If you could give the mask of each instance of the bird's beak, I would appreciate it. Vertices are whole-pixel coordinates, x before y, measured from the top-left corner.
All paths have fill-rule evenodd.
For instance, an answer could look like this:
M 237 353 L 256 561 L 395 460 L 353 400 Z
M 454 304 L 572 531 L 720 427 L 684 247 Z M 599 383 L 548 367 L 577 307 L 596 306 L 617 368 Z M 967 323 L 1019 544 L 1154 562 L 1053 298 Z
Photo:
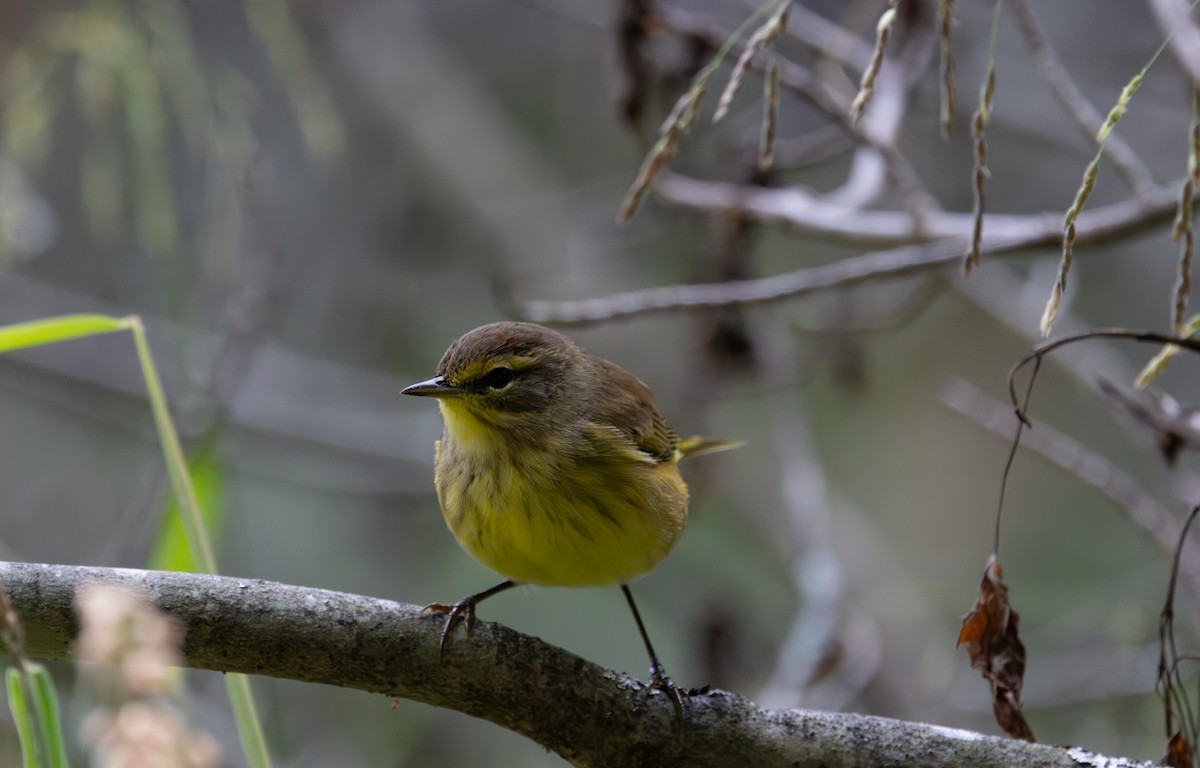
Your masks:
M 444 376 L 437 376 L 431 379 L 411 385 L 401 390 L 401 394 L 440 398 L 447 397 L 453 397 L 461 394 L 462 390 L 450 385 Z

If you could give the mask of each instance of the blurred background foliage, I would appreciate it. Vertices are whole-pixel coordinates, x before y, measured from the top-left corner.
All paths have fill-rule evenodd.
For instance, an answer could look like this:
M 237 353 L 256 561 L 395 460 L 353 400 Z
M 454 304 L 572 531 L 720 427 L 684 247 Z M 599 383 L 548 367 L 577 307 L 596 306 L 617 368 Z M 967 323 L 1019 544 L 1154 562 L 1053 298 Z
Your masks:
M 456 599 L 497 580 L 458 549 L 442 523 L 431 483 L 437 409 L 397 393 L 429 375 L 449 341 L 525 299 L 576 300 L 658 285 L 764 276 L 852 257 L 870 248 L 649 200 L 630 225 L 613 218 L 663 116 L 712 48 L 754 9 L 746 2 L 397 2 L 96 0 L 3 3 L 0 18 L 0 324 L 71 312 L 141 313 L 219 532 L 221 572 L 423 603 Z M 770 705 L 846 709 L 994 732 L 988 690 L 953 644 L 988 553 L 1006 441 L 978 424 L 993 418 L 1011 435 L 1005 372 L 1033 341 L 1058 258 L 1051 247 L 986 258 L 968 280 L 952 267 L 718 313 L 657 313 L 567 330 L 588 348 L 639 374 L 679 431 L 748 439 L 748 447 L 685 467 L 694 497 L 689 535 L 636 591 L 664 664 L 682 685 L 716 684 Z M 1100 489 L 1121 471 L 1142 500 L 1180 519 L 1199 487 L 1191 456 L 1168 472 L 1151 436 L 1096 395 L 1100 375 L 1126 386 L 1152 349 L 1100 342 L 1066 351 L 1043 372 L 1032 413 L 1060 432 L 1068 463 L 1105 457 L 1110 475 L 1089 480 L 1022 452 L 1009 488 L 1001 554 L 1028 650 L 1027 712 L 1040 739 L 1147 758 L 1162 754 L 1161 712 L 1152 691 L 1169 557 Z M 131 341 L 120 334 L 0 357 L 0 558 L 131 567 L 171 561 L 160 535 L 170 504 Z M 254 683 L 278 765 L 561 765 L 560 759 L 481 720 L 356 692 L 261 678 Z M 989 131 L 988 211 L 1061 217 L 1095 149 L 1055 101 L 1012 17 L 1002 14 L 996 45 L 997 87 Z M 908 38 L 921 43 L 893 139 L 934 201 L 950 212 L 971 211 L 971 116 L 986 65 L 992 8 L 958 3 L 953 46 L 959 105 L 951 140 L 940 137 L 934 3 L 907 3 Z M 751 167 L 762 112 L 755 73 L 724 123 L 711 126 L 712 93 L 672 167 L 697 178 L 798 186 L 820 196 L 843 190 L 858 141 L 810 101 L 784 89 L 780 102 L 778 167 L 766 180 Z M 1178 247 L 1162 221 L 1133 235 L 1080 249 L 1056 332 L 1105 325 L 1167 330 Z M 1104 113 L 1165 37 L 1151 6 L 1065 0 L 1036 8 L 1045 32 L 1085 97 Z M 523 589 L 490 600 L 480 613 L 608 666 L 643 676 L 644 654 L 618 590 Z M 883 3 L 814 0 L 796 8 L 778 53 L 853 96 Z M 1119 130 L 1159 184 L 1185 175 L 1192 106 L 1188 78 L 1169 56 L 1150 70 Z M 188 673 L 195 716 L 240 760 L 223 687 L 212 674 Z M 644 29 L 641 107 L 633 108 L 617 19 L 641 6 L 663 14 Z M 1199 369 L 1184 357 L 1158 383 L 1185 400 Z M 1104 164 L 1092 206 L 1126 199 L 1131 189 Z M 1181 604 L 1180 645 L 1195 647 L 1194 591 Z M 66 710 L 78 723 L 89 702 L 71 697 L 73 670 L 59 666 Z M 821 17 L 849 34 L 810 41 Z M 891 190 L 871 204 L 903 211 L 902 196 Z M 12 730 L 0 730 L 3 754 L 17 755 Z

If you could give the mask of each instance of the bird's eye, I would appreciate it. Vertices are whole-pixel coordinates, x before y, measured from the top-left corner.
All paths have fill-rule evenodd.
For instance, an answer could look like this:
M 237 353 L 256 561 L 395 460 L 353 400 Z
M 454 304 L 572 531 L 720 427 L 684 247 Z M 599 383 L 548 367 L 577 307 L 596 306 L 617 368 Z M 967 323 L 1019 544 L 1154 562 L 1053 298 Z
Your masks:
M 501 366 L 491 369 L 482 379 L 482 383 L 490 389 L 501 389 L 508 385 L 513 379 L 516 373 L 510 368 Z

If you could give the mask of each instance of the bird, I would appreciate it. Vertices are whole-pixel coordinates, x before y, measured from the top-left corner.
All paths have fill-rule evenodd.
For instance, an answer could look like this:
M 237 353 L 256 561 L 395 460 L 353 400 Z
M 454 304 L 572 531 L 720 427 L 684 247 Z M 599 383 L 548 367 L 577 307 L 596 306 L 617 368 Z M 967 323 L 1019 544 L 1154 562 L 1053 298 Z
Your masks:
M 651 389 L 633 374 L 607 359 L 586 352 L 566 334 L 529 322 L 496 322 L 473 329 L 453 342 L 439 361 L 434 377 L 402 389 L 403 394 L 437 399 L 443 422 L 443 435 L 435 444 L 435 487 L 445 522 L 461 547 L 473 558 L 506 578 L 502 583 L 451 604 L 432 603 L 425 610 L 446 614 L 439 641 L 439 655 L 456 626 L 465 622 L 469 634 L 478 602 L 519 585 L 621 587 L 650 659 L 650 686 L 669 694 L 681 719 L 685 692 L 671 680 L 656 654 L 628 584 L 650 572 L 670 551 L 686 528 L 689 493 L 677 466 L 682 458 L 739 446 L 743 442 L 699 437 L 680 438 L 657 409 Z

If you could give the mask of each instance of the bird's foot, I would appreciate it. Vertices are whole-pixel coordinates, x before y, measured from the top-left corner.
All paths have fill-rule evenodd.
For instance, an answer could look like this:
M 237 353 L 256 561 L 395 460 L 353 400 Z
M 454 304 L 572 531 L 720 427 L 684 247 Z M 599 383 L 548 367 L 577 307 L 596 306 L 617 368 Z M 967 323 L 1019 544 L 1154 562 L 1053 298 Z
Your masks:
M 649 688 L 660 691 L 668 696 L 675 708 L 678 731 L 681 739 L 684 731 L 684 718 L 687 698 L 693 695 L 693 690 L 681 688 L 675 684 L 667 674 L 661 663 L 654 660 L 649 670 L 650 678 Z
M 466 597 L 451 605 L 436 603 L 425 606 L 424 611 L 442 613 L 447 615 L 440 637 L 439 646 L 439 661 L 442 660 L 447 639 L 454 628 L 465 620 L 467 632 L 469 637 L 475 622 L 475 609 L 477 604 L 483 600 L 517 586 L 512 580 L 507 580 L 489 589 Z
M 473 629 L 475 621 L 475 607 L 478 600 L 478 595 L 471 595 L 451 605 L 436 603 L 430 604 L 424 607 L 424 611 L 445 614 L 446 618 L 440 635 L 439 646 L 439 662 L 443 658 L 445 645 L 450 634 L 459 624 L 465 622 L 468 637 Z

